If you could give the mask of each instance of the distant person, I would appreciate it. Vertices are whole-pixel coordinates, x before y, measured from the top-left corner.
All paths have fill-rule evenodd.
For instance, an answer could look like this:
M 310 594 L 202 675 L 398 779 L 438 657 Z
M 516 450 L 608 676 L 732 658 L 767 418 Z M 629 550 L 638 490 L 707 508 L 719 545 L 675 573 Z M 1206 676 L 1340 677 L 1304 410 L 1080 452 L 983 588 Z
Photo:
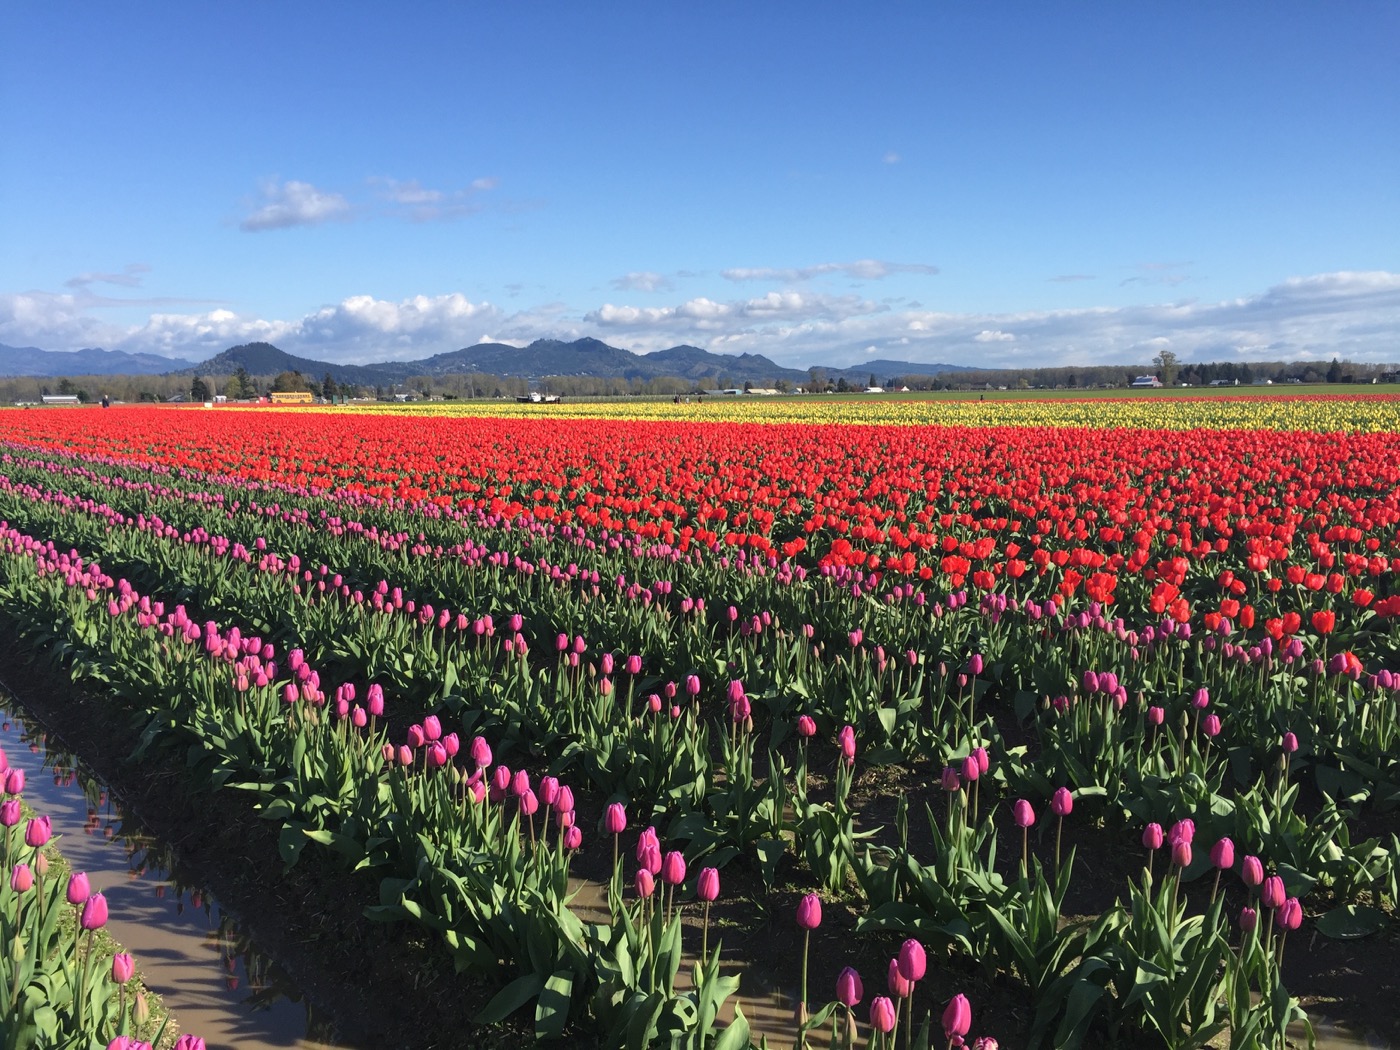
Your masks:
M 100 404 L 103 409 L 107 409 L 111 407 L 111 403 L 109 397 L 104 394 L 101 398 Z

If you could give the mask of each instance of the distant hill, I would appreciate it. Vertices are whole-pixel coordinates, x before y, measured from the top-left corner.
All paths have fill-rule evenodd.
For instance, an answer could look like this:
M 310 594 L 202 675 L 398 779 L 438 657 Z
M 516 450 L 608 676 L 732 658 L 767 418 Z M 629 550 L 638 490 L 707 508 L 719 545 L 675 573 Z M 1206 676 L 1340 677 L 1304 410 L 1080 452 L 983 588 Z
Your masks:
M 93 348 L 67 352 L 47 351 L 32 347 L 16 347 L 0 344 L 0 376 L 15 377 L 55 377 L 89 375 L 149 375 L 162 374 L 192 366 L 192 362 L 182 359 L 173 359 L 151 354 L 137 354 Z
M 253 377 L 267 377 L 291 370 L 318 381 L 329 373 L 337 383 L 372 387 L 401 384 L 416 376 L 438 377 L 474 373 L 535 379 L 553 376 L 577 376 L 639 380 L 672 377 L 703 383 L 765 386 L 781 379 L 798 386 L 810 383 L 810 370 L 784 367 L 759 354 L 721 355 L 687 344 L 647 354 L 637 354 L 590 337 L 571 341 L 540 339 L 523 348 L 501 343 L 483 343 L 422 359 L 351 365 L 294 356 L 269 343 L 257 342 L 234 346 L 199 364 L 152 355 L 95 349 L 64 353 L 0 345 L 0 375 L 39 376 L 182 374 L 187 375 L 230 375 L 242 368 Z M 863 388 L 873 373 L 881 383 L 895 377 L 971 370 L 964 366 L 902 362 L 881 359 L 844 368 L 824 367 L 819 370 L 833 383 L 841 379 Z

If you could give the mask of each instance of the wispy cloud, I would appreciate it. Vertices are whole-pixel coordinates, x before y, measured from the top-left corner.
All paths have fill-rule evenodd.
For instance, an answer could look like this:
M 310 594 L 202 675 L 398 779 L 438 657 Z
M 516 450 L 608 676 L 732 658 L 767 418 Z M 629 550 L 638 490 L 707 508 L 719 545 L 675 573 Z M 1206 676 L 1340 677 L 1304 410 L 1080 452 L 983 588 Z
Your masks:
M 883 157 L 883 163 L 890 165 L 898 164 L 901 160 L 900 154 L 894 151 L 887 151 Z
M 463 218 L 481 211 L 484 206 L 480 195 L 496 188 L 499 183 L 493 176 L 473 179 L 466 187 L 450 189 L 424 187 L 417 179 L 403 180 L 378 175 L 368 180 L 386 206 L 388 214 L 416 222 L 449 221 Z
M 349 201 L 339 193 L 321 190 L 309 183 L 293 180 L 282 182 L 271 180 L 263 183 L 260 190 L 261 196 L 251 212 L 240 222 L 240 228 L 251 233 L 300 226 L 311 226 L 348 218 L 352 210 Z
M 1046 280 L 1057 283 L 1069 283 L 1093 280 L 1097 279 L 1095 275 L 1077 274 L 1054 275 Z
M 1139 272 L 1122 280 L 1120 286 L 1135 284 L 1156 285 L 1175 287 L 1189 280 L 1191 276 L 1186 272 L 1193 264 L 1189 262 L 1150 262 L 1139 264 L 1136 268 Z
M 898 263 L 872 259 L 863 259 L 847 263 L 828 262 L 797 268 L 730 268 L 719 271 L 722 277 L 733 282 L 761 281 L 770 282 L 798 283 L 829 274 L 841 274 L 854 279 L 876 280 L 898 273 L 937 275 L 940 269 L 934 265 Z
M 150 271 L 150 266 L 142 263 L 126 264 L 121 273 L 90 272 L 74 276 L 65 282 L 65 286 L 74 289 L 84 289 L 95 283 L 101 283 L 133 288 L 140 287 L 144 275 Z
M 636 291 L 649 293 L 660 291 L 670 291 L 673 287 L 673 283 L 670 278 L 658 273 L 644 271 L 642 272 L 630 272 L 609 282 L 611 287 L 620 291 Z

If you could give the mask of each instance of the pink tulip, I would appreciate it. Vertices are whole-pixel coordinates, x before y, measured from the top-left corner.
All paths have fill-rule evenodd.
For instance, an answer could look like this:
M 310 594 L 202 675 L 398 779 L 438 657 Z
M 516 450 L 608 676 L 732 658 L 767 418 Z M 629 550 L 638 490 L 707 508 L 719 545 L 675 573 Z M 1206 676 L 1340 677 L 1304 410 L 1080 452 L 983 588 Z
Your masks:
M 26 863 L 16 863 L 13 868 L 10 882 L 12 889 L 21 894 L 32 888 L 34 881 L 32 871 Z
M 1259 857 L 1247 857 L 1239 864 L 1239 875 L 1250 889 L 1264 881 L 1264 865 L 1260 862 Z
M 1257 925 L 1257 913 L 1256 909 L 1247 906 L 1241 909 L 1239 920 L 1239 924 L 1242 931 L 1249 932 L 1255 929 Z
M 964 995 L 959 994 L 954 996 L 945 1009 L 942 1019 L 945 1035 L 950 1039 L 965 1037 L 971 1027 L 971 1012 L 970 1003 Z
M 1303 914 L 1300 902 L 1295 896 L 1286 899 L 1278 909 L 1276 916 L 1276 924 L 1286 930 L 1295 930 L 1299 928 L 1302 922 Z
M 803 897 L 798 906 L 796 915 L 798 925 L 807 930 L 813 930 L 820 926 L 822 916 L 820 898 L 815 894 L 808 894 Z
M 863 999 L 863 986 L 859 973 L 847 965 L 837 977 L 837 1000 L 848 1008 L 854 1007 Z
M 1148 824 L 1143 833 L 1142 840 L 1142 844 L 1148 849 L 1154 851 L 1162 847 L 1164 841 L 1163 830 L 1159 824 L 1154 822 Z
M 797 721 L 796 727 L 798 735 L 805 740 L 815 735 L 817 728 L 813 719 L 808 715 L 800 715 Z
M 854 728 L 847 724 L 838 733 L 837 739 L 843 758 L 848 766 L 853 764 L 856 752 L 856 740 Z
M 1212 847 L 1210 855 L 1212 863 L 1219 870 L 1227 870 L 1233 867 L 1234 859 L 1234 845 L 1231 839 L 1227 837 L 1221 839 Z
M 197 1036 L 187 1033 L 181 1035 L 175 1042 L 173 1050 L 206 1050 L 206 1044 L 205 1040 Z
M 1175 865 L 1183 869 L 1190 866 L 1192 859 L 1192 848 L 1190 842 L 1179 841 L 1172 848 L 1172 858 Z
M 80 872 L 71 875 L 67 886 L 66 897 L 68 903 L 77 906 L 85 902 L 91 895 L 90 883 L 86 873 Z
M 1284 734 L 1282 740 L 1282 748 L 1285 754 L 1291 754 L 1297 751 L 1299 746 L 1297 738 L 1293 732 L 1289 731 Z
M 625 670 L 627 674 L 634 676 L 640 675 L 642 668 L 641 656 L 633 654 L 627 657 L 625 664 Z
M 27 846 L 39 848 L 47 844 L 52 834 L 51 820 L 49 816 L 46 815 L 30 819 L 27 824 L 25 839 Z
M 697 885 L 697 898 L 703 902 L 712 902 L 717 899 L 720 891 L 720 885 L 719 874 L 716 868 L 707 867 L 700 870 Z
M 898 967 L 900 975 L 910 982 L 916 982 L 922 979 L 926 972 L 927 966 L 925 950 L 918 940 L 910 938 L 902 944 L 898 957 Z
M 970 783 L 978 780 L 981 772 L 981 768 L 977 760 L 976 756 L 969 754 L 963 761 L 961 769 L 961 775 L 963 780 Z
M 961 790 L 961 782 L 957 769 L 951 766 L 945 766 L 942 771 L 940 780 L 942 789 L 950 794 Z
M 572 825 L 563 832 L 563 844 L 566 849 L 572 851 L 579 849 L 582 844 L 582 830 L 575 825 Z
M 22 816 L 22 809 L 20 803 L 17 799 L 9 799 L 0 804 L 0 826 L 12 827 L 17 825 Z
M 1052 811 L 1058 816 L 1063 817 L 1069 815 L 1073 808 L 1073 797 L 1067 788 L 1059 787 L 1052 796 L 1051 803 Z
M 883 1034 L 887 1034 L 894 1029 L 897 1019 L 897 1013 L 894 1005 L 888 997 L 878 996 L 873 999 L 870 1006 L 870 1023 L 873 1028 Z
M 1018 799 L 1013 806 L 1013 814 L 1016 824 L 1023 829 L 1033 826 L 1036 818 L 1031 804 L 1026 799 Z
M 607 808 L 605 816 L 605 829 L 609 834 L 618 835 L 626 829 L 627 821 L 624 805 L 620 803 L 612 803 Z
M 134 961 L 131 955 L 127 953 L 118 953 L 113 957 L 111 971 L 112 980 L 119 985 L 127 983 L 132 977 L 134 973 Z
M 83 905 L 80 921 L 81 928 L 90 931 L 98 929 L 105 925 L 108 919 L 108 909 L 104 895 L 99 892 L 91 895 Z
M 1181 841 L 1190 844 L 1194 841 L 1195 828 L 1194 821 L 1188 818 L 1176 822 L 1168 834 L 1168 843 L 1174 846 Z
M 678 851 L 669 851 L 664 856 L 662 870 L 662 878 L 665 883 L 672 886 L 679 885 L 684 882 L 686 873 L 686 864 L 683 855 Z
M 656 888 L 653 874 L 647 868 L 643 867 L 637 871 L 635 878 L 635 886 L 638 897 L 643 898 L 650 897 Z
M 1286 896 L 1283 881 L 1279 876 L 1271 876 L 1264 880 L 1263 887 L 1261 891 L 1261 900 L 1265 907 L 1276 909 L 1283 904 Z
M 660 874 L 662 869 L 662 856 L 658 847 L 648 843 L 643 849 L 639 857 L 639 864 L 653 875 Z
M 889 990 L 892 996 L 898 999 L 907 999 L 912 994 L 914 983 L 903 976 L 900 971 L 898 958 L 892 958 L 889 963 L 887 977 Z

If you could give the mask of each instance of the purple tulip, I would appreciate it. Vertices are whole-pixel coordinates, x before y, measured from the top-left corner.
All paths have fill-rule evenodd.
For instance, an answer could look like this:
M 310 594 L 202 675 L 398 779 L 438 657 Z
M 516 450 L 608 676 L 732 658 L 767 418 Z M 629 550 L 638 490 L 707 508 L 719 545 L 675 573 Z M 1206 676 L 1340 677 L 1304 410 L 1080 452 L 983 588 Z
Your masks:
M 1073 797 L 1067 788 L 1059 787 L 1052 796 L 1051 803 L 1052 811 L 1058 816 L 1063 817 L 1069 815 L 1073 808 Z
M 609 834 L 618 835 L 626 829 L 627 821 L 624 805 L 620 803 L 612 803 L 607 808 L 605 816 L 605 829 Z
M 950 1039 L 965 1037 L 970 1029 L 971 1023 L 971 1010 L 970 1003 L 964 995 L 960 994 L 954 996 L 945 1009 L 943 1016 L 943 1025 L 946 1036 Z
M 1264 880 L 1263 887 L 1261 891 L 1261 901 L 1266 907 L 1277 909 L 1284 903 L 1286 894 L 1283 880 L 1278 876 L 1271 876 Z
M 697 899 L 707 903 L 716 900 L 720 891 L 720 883 L 718 869 L 711 867 L 707 867 L 700 870 L 697 885 Z
M 1262 864 L 1259 858 L 1251 855 L 1244 858 L 1242 862 L 1242 869 L 1241 873 L 1242 879 L 1248 887 L 1253 888 L 1258 886 L 1263 882 L 1264 876 Z
M 910 938 L 902 944 L 898 957 L 898 969 L 901 976 L 911 982 L 917 982 L 924 977 L 927 967 L 925 950 L 918 940 Z
M 859 973 L 847 965 L 838 976 L 836 988 L 838 1001 L 848 1008 L 852 1008 L 863 999 L 863 984 Z
M 804 929 L 811 930 L 819 928 L 822 917 L 820 898 L 815 894 L 809 894 L 803 897 L 798 906 L 796 916 L 798 925 Z
M 1225 837 L 1217 841 L 1211 850 L 1210 856 L 1213 865 L 1220 870 L 1228 870 L 1234 866 L 1234 845 L 1231 839 Z
M 1013 806 L 1013 814 L 1016 824 L 1023 829 L 1033 826 L 1035 822 L 1035 815 L 1031 805 L 1026 799 L 1018 799 Z
M 1163 830 L 1159 824 L 1154 822 L 1148 824 L 1144 830 L 1142 837 L 1142 844 L 1148 849 L 1154 851 L 1161 848 L 1164 839 Z
M 683 855 L 678 851 L 670 851 L 665 854 L 662 867 L 662 879 L 666 884 L 674 886 L 679 885 L 684 882 L 686 873 L 686 864 Z
M 113 957 L 111 971 L 112 980 L 119 985 L 127 983 L 132 977 L 134 973 L 134 961 L 131 955 L 127 953 L 118 953 Z
M 80 920 L 81 929 L 92 931 L 100 928 L 105 925 L 108 919 L 108 907 L 104 896 L 99 892 L 91 895 L 83 905 Z

